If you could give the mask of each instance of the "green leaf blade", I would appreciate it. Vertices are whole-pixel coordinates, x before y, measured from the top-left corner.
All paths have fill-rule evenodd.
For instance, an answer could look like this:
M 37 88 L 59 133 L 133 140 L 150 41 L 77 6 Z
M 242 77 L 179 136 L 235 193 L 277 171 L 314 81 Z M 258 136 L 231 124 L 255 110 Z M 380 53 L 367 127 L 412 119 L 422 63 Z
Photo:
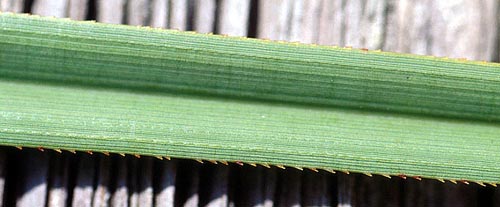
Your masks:
M 0 136 L 4 143 L 13 146 L 44 147 L 48 148 L 178 157 L 196 159 L 232 161 L 340 170 L 378 174 L 418 176 L 443 179 L 468 180 L 496 183 L 500 180 L 500 172 L 498 152 L 500 128 L 494 125 L 408 116 L 364 113 L 348 110 L 321 108 L 311 108 L 243 101 L 237 102 L 230 99 L 214 99 L 186 96 L 147 95 L 105 90 L 94 90 L 38 85 L 15 82 L 0 82 L 0 96 L 4 101 L 0 102 L 0 114 L 2 118 Z M 469 141 L 474 136 L 474 142 Z
M 390 175 L 402 175 L 441 179 L 462 180 L 500 184 L 500 65 L 496 64 L 379 52 L 275 42 L 103 24 L 0 13 L 0 141 L 1 145 L 134 154 L 279 165 Z

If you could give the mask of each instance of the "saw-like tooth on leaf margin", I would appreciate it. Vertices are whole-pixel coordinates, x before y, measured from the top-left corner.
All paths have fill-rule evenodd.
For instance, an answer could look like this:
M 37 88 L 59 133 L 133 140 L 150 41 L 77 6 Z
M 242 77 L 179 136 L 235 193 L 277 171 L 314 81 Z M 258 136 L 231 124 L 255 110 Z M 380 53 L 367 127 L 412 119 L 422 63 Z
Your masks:
M 370 173 L 362 173 L 365 175 L 369 177 L 373 177 L 374 176 Z
M 477 184 L 483 187 L 487 187 L 486 186 L 483 182 L 474 182 Z
M 302 167 L 294 166 L 294 168 L 298 170 L 303 171 L 303 168 Z
M 123 153 L 118 153 L 120 156 L 125 157 L 125 154 Z
M 253 167 L 257 167 L 257 164 L 253 163 L 246 163 L 249 165 Z
M 271 168 L 272 167 L 268 164 L 264 163 L 261 163 L 259 164 L 267 168 Z
M 310 170 L 316 172 L 320 172 L 315 168 L 307 168 Z
M 134 154 L 134 155 L 136 158 L 140 158 L 142 157 L 138 154 Z
M 497 187 L 497 184 L 495 183 L 486 183 L 494 187 Z
M 440 182 L 445 183 L 445 180 L 443 179 L 435 179 L 438 180 Z
M 218 164 L 217 161 L 213 160 L 207 160 L 211 163 L 214 164 Z
M 162 160 L 163 160 L 163 157 L 159 156 L 155 156 L 157 159 Z
M 285 166 L 281 165 L 274 165 L 277 167 L 281 169 L 286 169 Z
M 52 149 L 55 151 L 59 153 L 61 153 L 63 152 L 59 149 Z
M 228 165 L 228 162 L 226 161 L 218 161 L 221 163 L 225 165 Z
M 107 156 L 110 156 L 110 153 L 108 152 L 103 152 L 101 153 Z
M 322 169 L 325 171 L 329 172 L 333 174 L 337 174 L 336 173 L 333 169 Z
M 421 181 L 423 179 L 419 176 L 413 176 L 411 177 L 417 180 Z
M 17 149 L 22 150 L 23 149 L 22 146 L 15 146 Z
M 386 174 L 380 174 L 380 175 L 389 179 L 391 179 L 391 176 Z
M 204 162 L 200 159 L 195 159 L 195 161 L 197 161 L 199 163 L 203 164 Z
M 457 181 L 456 180 L 452 180 L 450 179 L 449 181 L 454 184 L 457 184 Z

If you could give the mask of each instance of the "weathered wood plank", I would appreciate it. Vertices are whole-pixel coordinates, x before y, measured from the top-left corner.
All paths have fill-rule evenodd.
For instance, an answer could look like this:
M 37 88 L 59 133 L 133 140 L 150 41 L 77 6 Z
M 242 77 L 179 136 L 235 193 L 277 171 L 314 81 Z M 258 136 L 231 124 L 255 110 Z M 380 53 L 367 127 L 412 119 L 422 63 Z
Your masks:
M 97 21 L 107 23 L 116 24 L 120 24 L 123 22 L 125 5 L 126 1 L 124 0 L 107 0 L 103 1 L 97 1 Z
M 35 14 L 43 16 L 52 16 L 60 18 L 65 17 L 67 16 L 67 12 L 66 14 L 68 4 L 68 0 L 35 0 L 33 3 L 32 9 L 32 13 Z
M 150 24 L 149 23 L 149 16 L 150 10 L 149 0 L 130 0 L 132 1 L 128 1 L 127 8 L 127 24 L 132 25 L 138 25 L 142 26 Z
M 277 202 L 277 206 L 286 207 L 297 207 L 301 206 L 301 193 L 302 179 L 301 181 L 302 172 L 297 170 L 292 169 L 290 170 L 280 171 L 280 187 L 279 185 L 280 190 L 279 194 L 275 201 Z
M 166 28 L 168 27 L 169 7 L 169 0 L 152 0 L 151 5 L 151 21 L 150 25 L 153 27 L 160 28 Z
M 201 204 L 206 207 L 219 207 L 228 206 L 229 202 L 228 198 L 229 176 L 229 166 L 204 166 L 205 170 L 204 171 L 208 176 L 202 176 L 203 180 L 202 181 L 204 185 L 207 194 L 205 199 L 207 200 L 206 205 Z
M 199 206 L 200 202 L 200 164 L 194 161 L 190 160 L 182 160 L 182 162 L 178 162 L 179 166 L 177 173 L 175 197 L 175 205 L 178 206 L 191 207 L 195 207 Z
M 88 7 L 88 0 L 69 0 L 68 5 L 68 12 L 67 16 L 72 19 L 75 20 L 85 20 L 87 15 Z
M 6 193 L 5 184 L 6 184 L 7 166 L 7 154 L 6 149 L 2 148 L 0 150 L 0 207 L 2 207 L 5 205 L 4 202 L 4 197 Z
M 141 169 L 139 167 L 139 160 L 136 158 L 132 158 L 129 163 L 129 172 L 130 174 L 128 178 L 129 199 L 129 206 L 132 207 L 139 207 L 140 205 L 139 200 L 139 196 L 140 188 L 138 180 L 141 173 Z
M 298 41 L 304 43 L 317 43 L 318 39 L 318 35 L 320 19 L 320 13 L 322 5 L 322 0 L 308 0 L 306 1 L 294 1 L 293 10 L 293 15 L 291 20 L 290 31 L 290 41 Z
M 171 0 L 170 7 L 170 13 L 169 28 L 171 29 L 186 30 L 187 28 L 189 12 L 188 4 L 188 0 Z
M 403 202 L 400 198 L 402 197 L 401 193 L 402 193 L 401 185 L 402 179 L 395 177 L 397 178 L 388 179 L 381 176 L 377 176 L 369 177 L 365 175 L 354 174 L 350 176 L 355 178 L 353 190 L 353 206 L 378 206 L 397 207 L 402 206 Z
M 355 0 L 351 1 L 346 1 L 343 9 L 344 15 L 343 21 L 344 39 L 343 45 L 358 48 L 379 49 L 383 46 L 385 26 L 384 24 L 385 20 L 385 13 L 386 5 L 385 1 L 375 0 L 369 0 L 365 1 L 359 0 Z
M 500 188 L 496 187 L 494 190 L 493 199 L 493 207 L 500 207 Z
M 49 171 L 49 189 L 47 205 L 49 207 L 63 207 L 67 206 L 68 194 L 68 185 L 69 167 L 70 169 L 69 162 L 69 157 L 65 155 L 56 154 L 52 154 L 50 162 L 51 162 L 51 167 Z
M 343 44 L 343 39 L 342 41 L 343 36 L 342 23 L 344 17 L 342 14 L 342 1 L 323 0 L 319 19 L 318 40 L 318 44 L 323 45 L 332 45 L 339 46 Z
M 343 173 L 337 173 L 337 198 L 338 202 L 337 207 L 349 207 L 353 206 L 354 199 L 355 193 L 355 184 L 356 178 L 352 175 L 347 175 Z
M 200 33 L 209 33 L 214 32 L 214 28 L 216 11 L 216 1 L 214 0 L 196 0 L 195 2 L 194 19 L 194 30 Z
M 99 157 L 99 161 L 98 172 L 96 179 L 97 179 L 97 185 L 94 190 L 93 195 L 92 206 L 96 206 L 103 207 L 108 206 L 109 201 L 110 197 L 110 192 L 109 188 L 111 176 L 110 172 L 111 170 L 111 160 L 109 156 L 104 155 L 100 155 Z
M 79 154 L 79 162 L 77 170 L 76 184 L 73 190 L 73 194 L 72 207 L 91 207 L 92 201 L 93 189 L 93 183 L 95 176 L 95 164 L 96 166 L 95 160 L 91 157 L 92 155 L 83 154 Z
M 420 181 L 414 180 L 409 180 L 404 182 L 403 193 L 404 202 L 404 206 L 411 207 L 425 206 L 432 207 L 437 207 L 442 206 L 443 202 L 443 198 L 442 193 L 443 184 L 438 181 L 432 180 L 424 180 Z
M 143 157 L 145 158 L 141 158 L 140 167 L 139 166 L 140 173 L 138 174 L 139 194 L 138 200 L 141 207 L 152 207 L 153 205 L 153 162 L 152 157 Z
M 478 205 L 478 193 L 477 191 L 479 186 L 475 185 L 467 185 L 460 183 L 459 184 L 445 183 L 443 186 L 443 190 L 442 194 L 443 198 L 443 207 L 473 207 Z
M 302 199 L 302 206 L 332 206 L 331 199 L 331 189 L 330 174 L 326 174 L 325 172 L 319 172 L 319 173 L 308 171 L 303 172 Z
M 23 179 L 19 181 L 16 185 L 18 192 L 17 191 L 18 198 L 17 196 L 16 206 L 21 207 L 43 207 L 46 205 L 47 189 L 47 183 L 49 163 L 49 154 L 46 152 L 38 152 L 32 149 L 24 150 L 23 151 L 22 157 L 20 162 L 23 163 L 21 167 L 22 177 Z
M 230 0 L 221 0 L 220 3 L 218 29 L 218 34 L 224 34 L 234 36 L 246 36 L 248 32 L 248 24 L 250 8 L 250 0 L 236 0 L 238 1 Z
M 429 15 L 431 24 L 430 28 L 432 41 L 432 45 L 430 53 L 436 56 L 445 56 L 457 58 L 464 58 L 478 60 L 493 60 L 493 52 L 497 46 L 495 42 L 498 37 L 497 33 L 498 9 L 498 0 L 492 0 L 473 1 L 467 0 L 435 0 L 432 4 L 432 9 Z
M 259 1 L 259 11 L 257 31 L 257 37 L 262 39 L 281 40 L 289 40 L 289 23 L 291 16 L 291 12 L 293 8 L 293 1 L 289 0 L 275 0 L 271 1 Z
M 263 207 L 270 207 L 275 206 L 275 194 L 277 186 L 278 178 L 277 174 L 277 170 L 273 168 L 269 169 L 265 169 L 265 171 L 263 171 L 264 175 L 264 180 L 263 184 L 264 188 L 263 197 L 264 195 L 264 200 Z
M 477 60 L 485 60 L 490 61 L 496 58 L 494 54 L 498 54 L 498 46 L 496 42 L 498 38 L 498 1 L 494 0 L 471 1 L 463 0 L 458 1 L 452 0 L 427 0 L 419 1 L 403 0 L 399 1 L 391 0 L 388 2 L 387 29 L 384 50 L 409 53 L 472 59 Z
M 119 157 L 116 162 L 116 170 L 114 171 L 114 175 L 116 179 L 116 182 L 114 187 L 115 189 L 111 196 L 110 205 L 110 206 L 115 207 L 127 207 L 128 205 L 128 192 L 129 194 L 127 183 L 128 185 L 127 179 L 129 174 L 128 167 L 128 157 Z
M 157 162 L 160 166 L 158 171 L 159 175 L 159 184 L 158 191 L 155 196 L 155 206 L 160 207 L 174 207 L 174 198 L 176 190 L 176 183 L 177 165 L 177 161 L 173 160 L 171 161 L 163 161 Z
M 10 12 L 21 13 L 23 10 L 24 0 L 0 0 L 0 11 L 6 12 Z
M 233 187 L 233 195 L 235 202 L 235 206 L 247 206 L 262 207 L 264 203 L 264 176 L 262 167 L 254 167 L 246 166 L 244 167 L 239 167 L 232 169 L 231 173 L 235 177 Z

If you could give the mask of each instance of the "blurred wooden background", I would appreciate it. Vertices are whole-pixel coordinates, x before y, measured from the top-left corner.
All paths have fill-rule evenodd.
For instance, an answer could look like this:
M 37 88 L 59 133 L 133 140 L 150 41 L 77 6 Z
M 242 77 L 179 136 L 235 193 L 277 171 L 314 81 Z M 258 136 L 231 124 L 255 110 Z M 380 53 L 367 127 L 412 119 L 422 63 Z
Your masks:
M 168 161 L 145 157 L 126 156 L 78 153 L 74 155 L 68 152 L 39 151 L 30 149 L 0 148 L 0 204 L 7 206 L 33 207 L 42 206 L 132 206 L 351 206 L 500 206 L 500 190 L 493 187 L 482 187 L 475 184 L 443 184 L 437 181 L 394 178 L 390 179 L 379 176 L 369 177 L 365 175 L 306 171 L 272 168 L 204 163 L 188 160 L 175 159 Z M 0 0 L 0 11 L 32 13 L 44 16 L 66 17 L 77 20 L 95 20 L 106 23 L 139 25 L 211 33 L 351 47 L 489 61 L 499 62 L 499 46 L 500 4 L 497 0 L 266 0 Z

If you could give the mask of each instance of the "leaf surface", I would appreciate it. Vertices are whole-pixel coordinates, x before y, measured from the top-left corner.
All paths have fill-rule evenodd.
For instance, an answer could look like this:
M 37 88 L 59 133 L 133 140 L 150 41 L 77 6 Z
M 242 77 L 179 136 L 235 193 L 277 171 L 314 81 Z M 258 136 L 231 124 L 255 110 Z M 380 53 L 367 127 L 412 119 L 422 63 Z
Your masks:
M 0 13 L 0 145 L 134 154 L 277 165 L 391 175 L 399 175 L 493 183 L 500 183 L 500 64 L 370 51 L 198 34 L 156 29 L 94 23 Z

